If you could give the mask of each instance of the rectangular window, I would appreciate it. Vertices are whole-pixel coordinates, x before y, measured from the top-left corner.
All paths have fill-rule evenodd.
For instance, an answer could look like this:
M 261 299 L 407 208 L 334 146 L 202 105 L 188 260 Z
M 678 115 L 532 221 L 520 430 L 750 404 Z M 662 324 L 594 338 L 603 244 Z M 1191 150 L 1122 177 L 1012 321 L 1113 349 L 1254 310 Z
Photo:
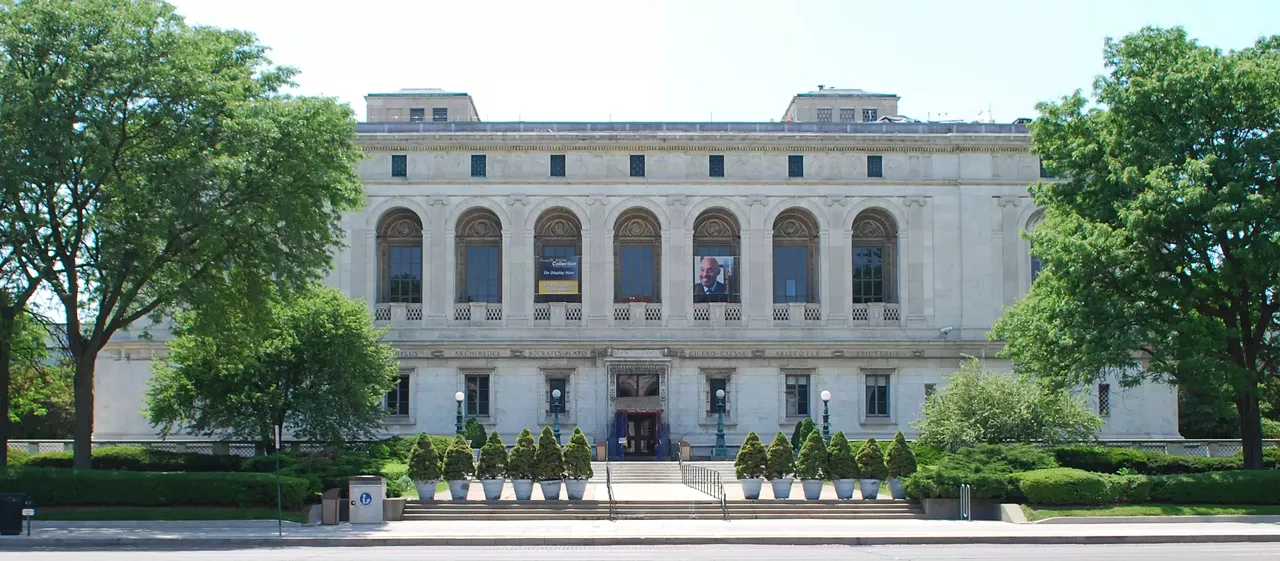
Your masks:
M 882 156 L 878 155 L 869 155 L 867 158 L 867 177 L 871 177 L 878 178 L 883 177 L 883 167 Z
M 788 158 L 788 177 L 795 178 L 800 178 L 804 177 L 804 166 L 803 155 L 790 155 Z
M 486 155 L 471 155 L 471 177 L 486 177 L 487 175 Z
M 387 301 L 394 303 L 422 303 L 422 246 L 413 246 L 393 246 L 389 248 L 387 296 Z
M 565 155 L 550 155 L 550 177 L 566 177 L 566 168 Z
M 490 375 L 469 375 L 465 377 L 466 383 L 466 406 L 465 413 L 469 416 L 488 417 L 490 413 Z
M 853 252 L 853 303 L 885 302 L 883 259 L 884 247 L 854 247 Z
M 561 376 L 551 377 L 547 378 L 547 415 L 553 415 L 556 410 L 554 406 L 557 402 L 559 405 L 559 414 L 564 415 L 568 412 L 568 377 Z M 553 395 L 556 390 L 560 390 L 560 396 L 558 400 Z
M 630 155 L 630 177 L 645 177 L 645 159 L 644 155 Z
M 1098 384 L 1098 415 L 1102 417 L 1107 417 L 1110 413 L 1110 406 L 1111 392 L 1109 384 Z
M 716 374 L 708 377 L 707 384 L 708 389 L 704 399 L 707 410 L 707 417 L 713 417 L 718 415 L 721 399 L 717 397 L 717 392 L 722 390 L 726 393 L 723 399 L 724 413 L 729 415 L 729 378 L 727 374 Z
M 708 160 L 709 166 L 709 177 L 725 177 L 724 164 L 724 155 L 710 155 Z
M 815 301 L 809 291 L 807 250 L 807 246 L 776 245 L 774 249 L 774 303 L 781 303 L 798 302 L 802 303 Z
M 832 108 L 820 108 L 816 110 L 817 122 L 822 123 L 830 123 L 832 119 Z
M 406 374 L 400 374 L 396 388 L 386 394 L 385 403 L 388 411 L 388 415 L 397 416 L 405 416 L 409 415 L 410 409 L 410 376 Z
M 925 399 L 927 400 L 931 397 L 936 394 L 936 384 L 932 383 L 925 383 L 924 386 Z
M 420 122 L 424 121 L 425 117 L 425 112 L 424 108 L 410 108 L 410 122 Z
M 448 108 L 433 108 L 433 122 L 443 122 L 448 121 Z
M 495 245 L 477 245 L 466 247 L 465 294 L 466 302 L 501 303 L 500 247 Z
M 810 415 L 809 405 L 810 397 L 810 375 L 786 375 L 785 382 L 786 413 L 788 417 L 801 417 Z
M 841 122 L 856 122 L 856 109 L 852 108 L 841 108 L 839 114 Z
M 875 122 L 878 118 L 877 109 L 872 108 L 870 109 L 863 109 L 862 113 L 864 122 Z
M 629 246 L 625 245 L 620 247 L 621 262 L 619 268 L 620 279 L 618 300 L 624 302 L 628 301 L 633 297 L 642 299 L 646 301 L 653 301 L 655 296 L 655 259 L 654 246 L 644 245 Z
M 1037 278 L 1042 268 L 1042 263 L 1039 257 L 1033 254 L 1030 258 L 1031 262 L 1031 279 L 1033 283 Z
M 889 394 L 890 388 L 889 384 L 890 376 L 881 374 L 882 375 L 866 375 L 866 396 L 867 400 L 866 409 L 866 415 L 869 417 L 887 417 L 890 415 L 889 402 Z
M 391 173 L 392 177 L 407 177 L 407 155 L 392 155 L 391 160 Z

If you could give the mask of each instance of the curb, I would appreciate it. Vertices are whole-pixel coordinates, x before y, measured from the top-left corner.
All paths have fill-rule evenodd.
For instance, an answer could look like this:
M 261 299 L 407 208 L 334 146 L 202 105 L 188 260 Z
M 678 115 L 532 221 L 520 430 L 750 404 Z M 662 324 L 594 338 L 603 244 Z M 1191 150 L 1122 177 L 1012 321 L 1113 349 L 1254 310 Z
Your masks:
M 1188 515 L 1186 516 L 1114 516 L 1092 517 L 1053 517 L 1031 522 L 1031 524 L 1067 525 L 1114 524 L 1186 523 L 1250 523 L 1273 524 L 1280 523 L 1280 515 Z

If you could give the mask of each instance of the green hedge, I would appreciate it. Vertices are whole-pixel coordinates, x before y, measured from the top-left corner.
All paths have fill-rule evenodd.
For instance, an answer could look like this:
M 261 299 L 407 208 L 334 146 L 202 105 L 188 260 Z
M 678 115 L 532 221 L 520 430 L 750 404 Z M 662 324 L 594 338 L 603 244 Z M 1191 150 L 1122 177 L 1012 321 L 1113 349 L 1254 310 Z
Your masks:
M 936 458 L 932 465 L 922 465 L 917 472 L 903 481 L 904 487 L 908 494 L 915 498 L 957 498 L 960 484 L 970 484 L 971 498 L 1009 501 L 1020 501 L 1022 497 L 1018 487 L 1010 477 L 1013 473 L 1058 467 L 1055 460 L 1048 452 L 1029 445 L 978 445 Z
M 363 453 L 341 452 L 323 452 L 311 454 L 280 453 L 280 473 L 284 476 L 294 477 L 306 480 L 311 493 L 320 493 L 332 488 L 347 488 L 348 478 L 355 475 L 376 475 L 381 472 L 384 461 Z M 276 456 L 274 455 L 258 456 L 244 460 L 244 470 L 248 472 L 274 473 L 276 466 Z
M 1151 452 L 1122 448 L 1113 448 L 1097 446 L 1071 446 L 1054 448 L 1052 452 L 1060 466 L 1098 473 L 1115 473 L 1126 470 L 1145 475 L 1164 475 L 1202 473 L 1243 469 L 1243 462 L 1241 454 L 1227 458 L 1212 458 L 1172 455 L 1161 452 Z M 1280 449 L 1269 449 L 1264 452 L 1264 464 L 1269 468 L 1275 468 L 1280 459 Z
M 24 465 L 30 456 L 25 450 L 10 448 L 8 451 L 7 464 L 10 466 L 19 466 Z
M 243 459 L 239 456 L 192 453 L 182 453 L 152 450 L 137 446 L 113 446 L 95 449 L 92 454 L 93 468 L 100 470 L 118 470 L 160 472 L 178 471 L 185 472 L 231 472 L 242 471 Z M 73 464 L 73 454 L 69 451 L 58 451 L 37 454 L 28 458 L 25 465 L 34 467 L 71 468 Z
M 276 479 L 274 475 L 254 473 L 174 473 L 22 467 L 5 469 L 0 474 L 0 492 L 25 493 L 39 506 L 193 506 L 272 507 L 276 505 Z M 297 508 L 310 497 L 307 480 L 283 476 L 280 481 L 285 508 Z
M 1193 504 L 1258 504 L 1273 505 L 1280 504 L 1280 470 L 1245 470 L 1239 471 L 1151 477 L 1151 502 Z
M 1070 468 L 1058 468 L 1014 474 L 1011 478 L 1030 504 L 1047 505 L 1072 505 L 1087 506 L 1113 504 L 1139 504 L 1148 502 L 1182 504 L 1280 504 L 1280 471 L 1271 470 L 1253 471 L 1232 471 L 1156 476 L 1132 475 L 1124 476 L 1091 472 Z

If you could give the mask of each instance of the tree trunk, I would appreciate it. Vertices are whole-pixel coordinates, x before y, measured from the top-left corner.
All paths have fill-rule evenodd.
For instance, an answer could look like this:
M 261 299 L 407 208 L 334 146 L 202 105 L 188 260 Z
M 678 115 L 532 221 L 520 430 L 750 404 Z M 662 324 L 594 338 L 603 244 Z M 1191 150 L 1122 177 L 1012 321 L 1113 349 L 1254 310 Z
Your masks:
M 74 399 L 75 413 L 73 455 L 73 468 L 78 469 L 92 469 L 91 453 L 94 418 L 94 373 L 96 358 L 99 350 L 95 349 L 95 345 L 85 345 L 80 356 L 74 356 L 75 373 L 74 378 Z
M 1243 455 L 1243 469 L 1264 469 L 1263 456 L 1261 418 L 1258 397 L 1251 393 L 1247 393 L 1237 398 L 1236 405 L 1239 413 Z
M 3 323 L 0 327 L 0 468 L 7 466 L 8 454 L 8 440 L 11 432 L 10 413 L 11 360 L 12 348 L 11 329 L 6 329 L 5 326 L 12 326 L 12 323 L 0 318 Z

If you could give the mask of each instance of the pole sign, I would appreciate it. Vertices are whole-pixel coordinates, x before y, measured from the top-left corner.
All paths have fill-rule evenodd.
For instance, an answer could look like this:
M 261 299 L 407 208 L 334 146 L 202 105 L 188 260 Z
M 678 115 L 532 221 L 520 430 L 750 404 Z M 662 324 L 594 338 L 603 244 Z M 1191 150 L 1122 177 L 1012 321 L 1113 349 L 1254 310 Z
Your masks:
M 579 294 L 579 256 L 571 257 L 540 257 L 538 261 L 537 290 L 538 295 L 574 295 Z

